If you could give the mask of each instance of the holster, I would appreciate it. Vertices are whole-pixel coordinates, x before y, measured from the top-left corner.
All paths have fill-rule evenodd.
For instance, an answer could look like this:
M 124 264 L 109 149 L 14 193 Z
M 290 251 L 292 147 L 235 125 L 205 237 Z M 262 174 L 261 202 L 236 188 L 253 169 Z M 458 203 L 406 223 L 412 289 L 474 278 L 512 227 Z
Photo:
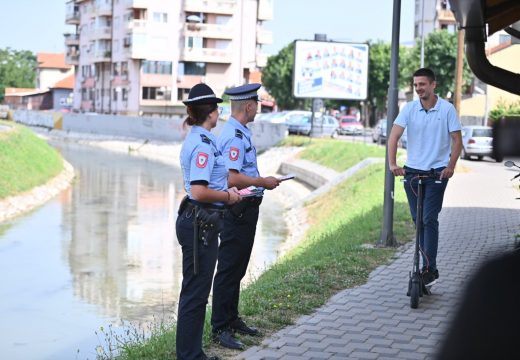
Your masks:
M 230 207 L 229 210 L 231 214 L 238 218 L 241 218 L 245 212 L 247 208 L 252 207 L 256 207 L 260 206 L 261 203 L 263 198 L 261 197 L 248 197 L 250 198 L 245 198 Z
M 223 211 L 221 210 L 206 209 L 198 206 L 197 219 L 199 238 L 203 243 L 206 247 L 211 241 L 217 241 L 218 236 L 223 227 L 222 219 L 223 215 Z

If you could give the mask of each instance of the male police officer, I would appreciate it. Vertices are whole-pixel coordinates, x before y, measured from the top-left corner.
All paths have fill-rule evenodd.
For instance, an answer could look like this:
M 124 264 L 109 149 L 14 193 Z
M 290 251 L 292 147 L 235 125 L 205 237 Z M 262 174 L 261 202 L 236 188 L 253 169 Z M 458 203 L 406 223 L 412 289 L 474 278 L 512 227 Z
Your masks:
M 224 219 L 224 228 L 220 236 L 221 241 L 218 252 L 218 264 L 213 286 L 212 323 L 214 340 L 224 347 L 235 349 L 242 349 L 244 345 L 233 336 L 235 331 L 241 334 L 254 336 L 258 334 L 258 330 L 245 324 L 238 314 L 240 283 L 246 272 L 253 245 L 259 211 L 259 206 L 262 201 L 261 191 L 260 195 L 243 199 L 240 206 L 233 206 Z M 273 189 L 279 185 L 280 181 L 274 177 L 261 177 L 258 170 L 256 150 L 251 141 L 251 131 L 246 125 L 253 121 L 257 112 L 258 102 L 257 91 L 261 84 L 248 84 L 227 90 L 231 103 L 231 116 L 225 125 L 217 142 L 217 146 L 223 155 L 229 173 L 228 186 L 234 186 L 240 189 L 252 186 L 262 189 Z

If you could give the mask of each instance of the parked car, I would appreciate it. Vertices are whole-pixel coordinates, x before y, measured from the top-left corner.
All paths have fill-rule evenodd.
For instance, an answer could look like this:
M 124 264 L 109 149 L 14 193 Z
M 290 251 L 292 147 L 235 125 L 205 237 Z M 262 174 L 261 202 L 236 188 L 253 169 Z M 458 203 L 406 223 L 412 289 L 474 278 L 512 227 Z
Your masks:
M 349 115 L 344 115 L 339 117 L 339 124 L 338 133 L 342 135 L 359 135 L 363 133 L 364 128 L 362 124 L 358 121 L 357 120 L 355 116 Z
M 492 128 L 485 126 L 466 126 L 462 128 L 462 136 L 463 148 L 461 152 L 461 158 L 466 159 L 470 159 L 471 156 L 476 156 L 480 161 L 485 156 L 492 156 L 493 150 Z
M 298 118 L 302 115 L 311 115 L 311 111 L 297 110 L 290 110 L 292 111 L 287 111 L 275 112 L 263 114 L 259 114 L 255 117 L 255 121 L 264 121 L 274 123 L 282 123 L 287 124 L 289 119 L 293 118 Z
M 372 139 L 374 143 L 382 144 L 386 143 L 387 135 L 387 119 L 383 119 L 379 120 L 374 129 L 372 133 Z
M 311 115 L 295 115 L 287 120 L 288 130 L 289 134 L 293 134 L 310 135 L 312 129 L 311 126 Z M 337 120 L 333 117 L 328 115 L 322 115 L 316 119 L 316 124 L 321 127 L 323 131 L 322 134 L 324 136 L 329 136 L 333 138 L 337 137 L 338 133 L 338 124 Z

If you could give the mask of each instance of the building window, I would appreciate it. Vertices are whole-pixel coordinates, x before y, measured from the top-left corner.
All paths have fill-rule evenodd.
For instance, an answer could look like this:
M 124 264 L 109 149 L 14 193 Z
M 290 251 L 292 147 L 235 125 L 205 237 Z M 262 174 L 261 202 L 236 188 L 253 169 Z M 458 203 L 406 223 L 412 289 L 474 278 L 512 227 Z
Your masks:
M 168 14 L 166 13 L 158 12 L 154 12 L 153 15 L 153 21 L 157 23 L 167 23 L 168 21 Z
M 118 88 L 114 88 L 113 91 L 113 101 L 117 101 L 118 99 L 117 92 L 118 94 L 117 89 Z
M 179 101 L 183 101 L 188 99 L 188 97 L 190 89 L 180 88 L 178 88 L 177 95 L 177 100 Z
M 171 100 L 171 88 L 167 87 L 143 87 L 142 95 L 142 99 L 145 100 Z
M 185 63 L 180 63 L 179 66 L 184 68 L 182 75 L 198 75 L 205 76 L 206 74 L 206 63 L 198 62 L 183 62 Z
M 172 62 L 164 61 L 150 61 L 146 60 L 142 62 L 143 66 L 143 73 L 148 74 L 164 74 L 171 75 L 172 73 Z
M 121 70 L 120 67 L 120 63 L 118 62 L 116 62 L 112 64 L 112 75 L 115 76 L 119 76 Z
M 128 92 L 126 88 L 123 88 L 122 91 L 122 99 L 123 101 L 127 101 L 128 99 Z

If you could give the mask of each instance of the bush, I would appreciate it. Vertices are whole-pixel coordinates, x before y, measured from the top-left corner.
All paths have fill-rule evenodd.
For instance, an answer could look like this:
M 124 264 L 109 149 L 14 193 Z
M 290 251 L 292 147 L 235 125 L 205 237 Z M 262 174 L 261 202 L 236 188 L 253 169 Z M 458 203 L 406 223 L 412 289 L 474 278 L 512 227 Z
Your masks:
M 511 116 L 520 116 L 520 100 L 512 103 L 507 103 L 501 99 L 497 104 L 495 108 L 492 109 L 489 113 L 489 117 L 492 121 L 496 121 L 504 117 Z

